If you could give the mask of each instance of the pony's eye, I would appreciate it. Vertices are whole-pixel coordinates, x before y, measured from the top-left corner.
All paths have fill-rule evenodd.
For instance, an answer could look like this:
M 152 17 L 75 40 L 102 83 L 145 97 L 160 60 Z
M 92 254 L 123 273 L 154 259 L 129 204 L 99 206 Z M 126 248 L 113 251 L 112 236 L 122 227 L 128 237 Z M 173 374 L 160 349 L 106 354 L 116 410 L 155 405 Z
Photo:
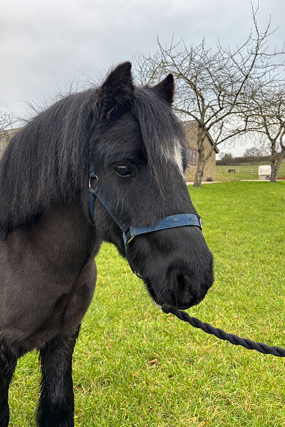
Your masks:
M 130 167 L 130 166 L 123 164 L 119 165 L 117 165 L 114 169 L 117 175 L 121 177 L 128 177 L 133 176 L 133 173 L 131 168 Z

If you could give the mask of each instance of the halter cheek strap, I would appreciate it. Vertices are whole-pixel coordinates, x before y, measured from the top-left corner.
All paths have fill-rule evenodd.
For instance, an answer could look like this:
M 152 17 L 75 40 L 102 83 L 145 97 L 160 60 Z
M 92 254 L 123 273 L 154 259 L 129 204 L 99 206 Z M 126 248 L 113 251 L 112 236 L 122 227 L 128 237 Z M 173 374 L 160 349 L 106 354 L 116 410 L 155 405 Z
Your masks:
M 92 187 L 92 180 L 95 179 L 98 181 L 98 178 L 93 170 L 89 172 L 89 208 L 90 214 L 93 224 L 95 224 L 94 211 L 96 197 L 98 199 L 122 231 L 122 236 L 124 244 L 124 247 L 126 258 L 133 272 L 137 274 L 133 269 L 130 263 L 128 258 L 129 246 L 130 242 L 137 236 L 146 234 L 162 230 L 187 226 L 198 226 L 202 231 L 202 223 L 201 218 L 194 214 L 179 214 L 166 217 L 156 222 L 154 225 L 142 227 L 126 227 L 122 226 L 112 213 L 107 203 L 104 198 L 99 192 L 98 187 L 94 189 Z

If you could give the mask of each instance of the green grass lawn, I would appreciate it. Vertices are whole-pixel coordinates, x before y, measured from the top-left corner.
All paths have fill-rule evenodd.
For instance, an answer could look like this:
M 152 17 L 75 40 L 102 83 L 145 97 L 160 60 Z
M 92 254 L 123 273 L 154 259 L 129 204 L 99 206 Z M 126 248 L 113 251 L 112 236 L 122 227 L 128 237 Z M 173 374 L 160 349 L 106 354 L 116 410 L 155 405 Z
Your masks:
M 215 180 L 224 182 L 225 181 L 229 181 L 252 180 L 258 180 L 258 165 L 252 165 L 248 165 L 236 166 L 221 166 L 217 165 L 216 168 Z M 278 173 L 278 177 L 285 177 L 285 162 L 282 162 Z M 235 169 L 235 173 L 228 173 L 228 169 Z
M 165 315 L 154 306 L 141 281 L 132 274 L 126 262 L 118 256 L 115 248 L 105 243 L 97 259 L 98 279 L 94 300 L 84 320 L 74 355 L 75 426 L 89 426 L 112 427 L 233 427 L 285 427 L 285 360 L 251 351 L 229 344 L 192 327 L 171 315 Z M 189 310 L 189 314 L 230 332 L 272 345 L 285 346 L 285 183 L 230 182 L 203 186 L 199 188 L 190 188 L 191 197 L 204 222 L 204 235 L 215 258 L 215 282 L 204 301 L 198 306 Z M 10 394 L 12 427 L 32 426 L 37 399 L 40 376 L 36 352 L 22 357 L 17 368 Z

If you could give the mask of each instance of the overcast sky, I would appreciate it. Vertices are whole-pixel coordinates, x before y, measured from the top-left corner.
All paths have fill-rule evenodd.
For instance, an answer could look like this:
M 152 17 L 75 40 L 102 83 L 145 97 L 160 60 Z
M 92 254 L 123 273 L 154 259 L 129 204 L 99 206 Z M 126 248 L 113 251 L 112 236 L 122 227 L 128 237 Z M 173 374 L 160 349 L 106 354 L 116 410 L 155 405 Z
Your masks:
M 1 63 L 0 96 L 0 112 L 12 113 L 16 116 L 27 116 L 27 101 L 37 105 L 47 104 L 56 98 L 57 92 L 66 92 L 72 83 L 80 88 L 87 87 L 89 80 L 100 82 L 110 67 L 141 54 L 155 53 L 157 47 L 157 35 L 163 44 L 169 44 L 173 33 L 177 41 L 182 37 L 187 44 L 197 44 L 205 37 L 207 45 L 213 46 L 219 38 L 223 46 L 236 46 L 245 41 L 253 25 L 251 11 L 251 4 L 249 0 L 60 0 L 0 0 L 0 59 Z M 265 28 L 271 16 L 271 29 L 279 28 L 271 37 L 271 45 L 281 48 L 285 40 L 285 0 L 259 0 L 258 24 L 261 30 Z M 245 149 L 237 149 L 231 152 L 236 156 Z M 253 0 L 255 7 L 257 3 Z

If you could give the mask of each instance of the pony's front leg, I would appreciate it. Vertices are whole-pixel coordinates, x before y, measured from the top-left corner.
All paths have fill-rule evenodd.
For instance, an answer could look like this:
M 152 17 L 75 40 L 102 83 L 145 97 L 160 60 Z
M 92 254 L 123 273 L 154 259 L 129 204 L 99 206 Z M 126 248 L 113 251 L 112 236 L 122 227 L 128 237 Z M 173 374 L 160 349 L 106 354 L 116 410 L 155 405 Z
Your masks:
M 8 395 L 9 387 L 17 362 L 17 358 L 9 348 L 3 341 L 0 341 L 0 427 L 4 427 L 8 426 L 9 420 L 9 414 Z
M 47 343 L 44 347 L 40 349 L 40 354 L 42 370 L 42 388 L 37 419 L 39 427 L 74 427 L 74 401 L 72 375 L 72 356 L 75 342 L 79 332 L 79 328 L 74 331 L 57 336 Z

